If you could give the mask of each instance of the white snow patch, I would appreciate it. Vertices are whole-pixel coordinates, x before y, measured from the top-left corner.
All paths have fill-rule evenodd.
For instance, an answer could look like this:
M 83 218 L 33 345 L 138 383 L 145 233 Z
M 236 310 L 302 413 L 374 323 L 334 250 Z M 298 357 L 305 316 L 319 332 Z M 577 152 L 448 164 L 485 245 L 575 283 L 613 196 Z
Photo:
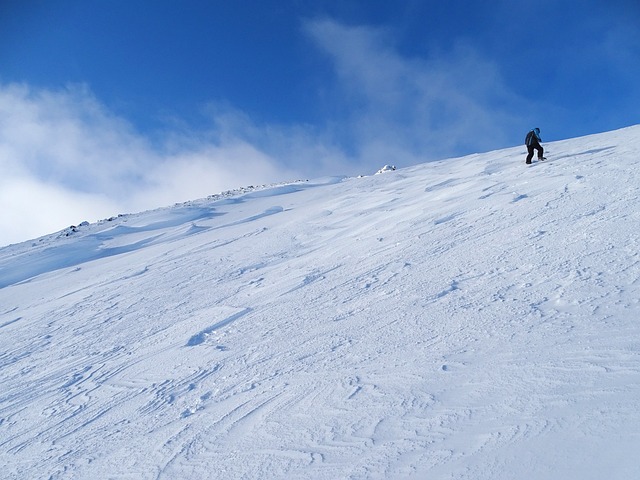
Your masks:
M 140 478 L 309 478 L 567 479 L 640 478 L 640 305 L 640 167 L 640 126 L 546 145 L 549 161 L 525 167 L 523 146 L 397 170 L 394 174 L 351 179 L 333 178 L 240 191 L 139 214 L 125 215 L 0 249 L 0 455 L 3 478 Z

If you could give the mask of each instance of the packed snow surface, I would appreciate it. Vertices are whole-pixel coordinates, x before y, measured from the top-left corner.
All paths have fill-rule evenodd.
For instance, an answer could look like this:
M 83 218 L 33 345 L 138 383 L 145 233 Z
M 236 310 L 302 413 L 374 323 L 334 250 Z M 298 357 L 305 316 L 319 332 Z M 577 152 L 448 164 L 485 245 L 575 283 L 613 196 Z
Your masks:
M 525 166 L 523 146 L 416 166 L 359 178 L 329 178 L 244 191 L 79 226 L 33 241 L 0 249 L 0 477 L 7 479 L 187 479 L 570 479 L 640 479 L 640 125 L 613 132 L 547 144 L 547 162 Z

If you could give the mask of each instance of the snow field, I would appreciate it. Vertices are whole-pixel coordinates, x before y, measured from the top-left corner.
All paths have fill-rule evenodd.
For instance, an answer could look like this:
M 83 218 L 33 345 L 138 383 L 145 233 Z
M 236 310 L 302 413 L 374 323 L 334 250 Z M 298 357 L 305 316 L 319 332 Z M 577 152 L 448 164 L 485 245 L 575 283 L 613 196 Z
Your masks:
M 362 178 L 324 179 L 244 192 L 228 198 L 211 198 L 80 227 L 69 236 L 57 235 L 0 249 L 0 454 L 5 478 L 314 478 L 564 479 L 635 478 L 640 474 L 640 332 L 638 328 L 640 270 L 638 254 L 640 126 L 547 145 L 549 161 L 525 167 L 522 147 L 426 164 Z

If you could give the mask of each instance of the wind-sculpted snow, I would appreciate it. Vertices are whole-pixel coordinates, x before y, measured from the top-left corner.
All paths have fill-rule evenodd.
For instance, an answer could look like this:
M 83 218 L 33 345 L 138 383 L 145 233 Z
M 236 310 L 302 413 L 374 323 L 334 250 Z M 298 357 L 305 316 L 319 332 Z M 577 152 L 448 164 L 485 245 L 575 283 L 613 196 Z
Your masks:
M 0 260 L 0 288 L 49 272 L 82 264 L 89 261 L 121 254 L 132 252 L 155 243 L 169 241 L 167 237 L 182 238 L 201 230 L 194 222 L 211 218 L 216 215 L 208 209 L 194 208 L 183 208 L 164 213 L 166 217 L 159 221 L 137 226 L 130 226 L 126 224 L 120 224 L 90 233 L 95 229 L 87 228 L 88 232 L 78 235 L 78 230 L 85 227 L 74 227 L 71 233 L 74 237 L 50 243 L 46 242 L 28 249 L 9 253 Z
M 272 197 L 300 191 L 306 188 L 340 182 L 341 176 L 319 180 L 310 185 L 306 183 L 296 183 L 259 189 L 249 188 L 235 195 L 211 196 L 205 204 L 201 202 L 132 216 L 126 216 L 108 220 L 92 227 L 72 227 L 57 236 L 66 237 L 66 241 L 49 242 L 50 238 L 43 238 L 39 244 L 33 244 L 31 249 L 12 247 L 5 249 L 5 255 L 0 255 L 0 288 L 49 272 L 81 264 L 89 261 L 135 251 L 151 244 L 176 240 L 210 228 L 197 224 L 223 214 L 217 212 L 217 206 L 241 203 L 251 198 Z M 282 211 L 282 207 L 274 206 L 263 212 L 239 221 L 248 222 Z M 84 235 L 76 235 L 80 230 L 84 230 Z
M 251 311 L 250 307 L 243 310 L 222 320 L 211 326 L 192 336 L 187 343 L 187 346 L 194 346 L 202 344 L 206 341 L 208 336 L 225 327 L 234 321 L 240 318 Z
M 523 147 L 415 166 L 361 178 L 320 180 L 244 191 L 88 225 L 0 250 L 0 451 L 2 478 L 92 479 L 96 478 L 491 479 L 640 478 L 640 328 L 639 192 L 640 126 L 547 145 L 549 162 L 525 166 Z

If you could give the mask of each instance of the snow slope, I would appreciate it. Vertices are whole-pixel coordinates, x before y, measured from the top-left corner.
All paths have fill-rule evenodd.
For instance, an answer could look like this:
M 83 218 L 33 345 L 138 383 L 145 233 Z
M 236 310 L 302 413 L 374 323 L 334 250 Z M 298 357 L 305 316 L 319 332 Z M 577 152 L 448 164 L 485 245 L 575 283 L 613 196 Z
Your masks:
M 640 125 L 618 131 L 547 144 L 549 161 L 525 167 L 523 146 L 422 165 L 362 178 L 337 178 L 255 189 L 85 225 L 0 251 L 0 477 L 70 479 L 280 478 L 293 479 L 563 479 L 640 478 L 640 259 L 638 255 L 640 212 Z

